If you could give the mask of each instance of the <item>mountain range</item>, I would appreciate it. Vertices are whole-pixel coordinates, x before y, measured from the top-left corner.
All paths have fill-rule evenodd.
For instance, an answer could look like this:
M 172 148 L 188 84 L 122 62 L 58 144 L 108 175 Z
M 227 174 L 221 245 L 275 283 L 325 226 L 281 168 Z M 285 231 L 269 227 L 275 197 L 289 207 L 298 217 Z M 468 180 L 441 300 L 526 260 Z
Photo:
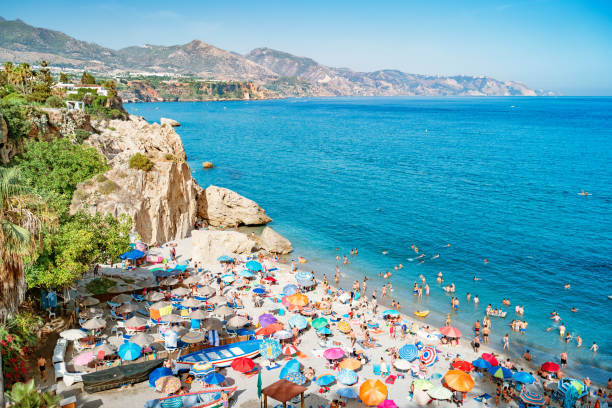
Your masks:
M 345 68 L 328 67 L 310 59 L 267 48 L 257 48 L 245 55 L 224 50 L 198 40 L 183 45 L 165 46 L 153 45 L 133 46 L 116 50 L 76 39 L 61 32 L 29 25 L 19 19 L 10 21 L 0 17 L 0 62 L 7 61 L 37 63 L 44 59 L 53 66 L 86 70 L 109 75 L 125 73 L 182 75 L 206 80 L 223 81 L 248 81 L 267 88 L 279 96 L 394 96 L 399 95 L 454 96 L 535 96 L 549 93 L 534 90 L 521 83 L 512 81 L 501 81 L 485 76 L 435 76 L 411 74 L 396 70 L 382 70 L 371 72 L 358 72 Z

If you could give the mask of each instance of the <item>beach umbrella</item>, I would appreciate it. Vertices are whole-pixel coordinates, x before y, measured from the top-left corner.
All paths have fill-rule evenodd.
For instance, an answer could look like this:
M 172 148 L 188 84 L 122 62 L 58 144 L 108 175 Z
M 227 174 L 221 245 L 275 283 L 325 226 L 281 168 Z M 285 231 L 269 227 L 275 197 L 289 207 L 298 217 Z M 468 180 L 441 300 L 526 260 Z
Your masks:
M 340 369 L 344 369 L 353 370 L 353 371 L 357 370 L 361 367 L 361 363 L 358 359 L 352 358 L 345 358 L 339 363 L 339 367 Z
M 120 259 L 123 260 L 137 260 L 142 258 L 145 256 L 145 252 L 135 249 L 130 251 L 129 251 L 121 255 L 120 254 Z
M 421 349 L 419 358 L 424 365 L 429 367 L 430 366 L 434 365 L 437 359 L 437 352 L 435 348 L 435 347 L 430 346 L 426 346 Z
M 333 375 L 329 374 L 324 374 L 315 379 L 315 382 L 320 386 L 327 386 L 333 383 L 336 379 L 337 378 Z
M 104 343 L 94 348 L 93 351 L 94 355 L 100 360 L 104 359 L 106 356 L 113 355 L 116 353 L 116 348 L 112 345 L 108 343 Z
M 427 390 L 428 395 L 433 399 L 444 400 L 450 399 L 452 396 L 452 392 L 448 389 L 440 385 Z
M 380 380 L 376 379 L 369 379 L 362 383 L 359 390 L 359 396 L 363 403 L 367 406 L 376 406 L 381 403 L 386 399 L 387 395 L 387 388 Z
M 428 390 L 433 387 L 433 385 L 431 381 L 424 379 L 417 379 L 412 382 L 415 388 L 415 389 L 426 390 Z
M 131 361 L 136 359 L 140 356 L 142 352 L 142 348 L 138 344 L 130 342 L 126 342 L 119 347 L 118 354 L 120 358 L 127 361 Z
M 285 286 L 284 285 L 282 293 L 285 295 L 290 296 L 298 292 L 298 287 L 294 284 L 289 284 Z
M 173 394 L 181 388 L 181 382 L 179 378 L 172 375 L 162 377 L 158 378 L 155 382 L 155 387 L 157 391 L 166 394 Z
M 459 329 L 456 328 L 451 326 L 444 326 L 439 329 L 440 333 L 447 337 L 454 338 L 460 338 L 462 335 Z
M 496 378 L 505 380 L 508 379 L 512 379 L 513 375 L 512 371 L 504 367 L 500 366 L 494 366 L 490 368 L 489 367 L 488 371 L 491 375 L 492 376 Z
M 149 334 L 143 333 L 139 333 L 130 337 L 129 341 L 138 345 L 143 348 L 147 347 L 155 341 L 154 337 Z
M 222 330 L 223 326 L 223 324 L 219 319 L 215 318 L 210 318 L 210 317 L 202 320 L 202 326 L 207 329 L 210 330 L 214 330 L 218 331 Z
M 580 398 L 584 395 L 586 395 L 586 388 L 583 382 L 575 379 L 564 379 L 559 380 L 558 385 L 558 389 L 564 394 L 571 390 L 575 390 L 577 395 L 576 398 Z
M 149 383 L 150 387 L 155 388 L 155 384 L 158 379 L 162 377 L 168 376 L 172 376 L 173 374 L 172 370 L 166 367 L 159 367 L 155 369 L 149 374 Z
M 146 300 L 150 302 L 157 302 L 163 299 L 164 299 L 164 295 L 162 293 L 158 292 L 149 292 L 145 297 Z
M 288 323 L 290 327 L 296 327 L 301 330 L 307 327 L 308 323 L 306 318 L 304 316 L 298 315 L 293 315 L 290 319 L 289 317 Z
M 229 284 L 233 283 L 235 280 L 235 276 L 232 274 L 226 274 L 221 277 L 221 278 L 224 283 Z
M 492 366 L 488 361 L 484 360 L 481 358 L 472 361 L 472 365 L 475 367 L 485 369 L 491 368 Z
M 189 331 L 181 337 L 181 340 L 186 343 L 191 344 L 199 343 L 205 340 L 206 338 L 205 334 L 203 332 L 193 331 Z
M 288 373 L 284 376 L 281 378 L 298 385 L 303 385 L 307 380 L 305 376 L 302 373 L 293 371 Z
M 316 331 L 318 332 L 316 333 L 323 335 L 330 335 L 332 334 L 331 330 L 327 327 L 322 327 Z
M 444 380 L 449 387 L 457 391 L 464 392 L 469 392 L 474 386 L 474 380 L 470 375 L 465 372 L 460 370 L 455 369 L 453 370 L 449 370 L 444 376 Z
M 231 257 L 227 255 L 222 255 L 217 258 L 217 261 L 224 263 L 230 263 L 234 261 L 235 260 Z
M 217 295 L 207 300 L 211 303 L 218 304 L 225 304 L 229 301 L 228 300 L 225 296 Z
M 118 307 L 117 310 L 120 314 L 126 314 L 135 312 L 141 308 L 137 305 L 130 303 L 125 303 Z
M 293 334 L 289 331 L 285 330 L 281 330 L 274 333 L 273 337 L 280 340 L 284 340 L 289 339 L 293 337 Z
M 333 360 L 339 359 L 345 356 L 345 353 L 343 349 L 336 347 L 332 348 L 330 348 L 324 351 L 323 355 L 326 359 Z
M 281 369 L 280 374 L 280 378 L 282 378 L 287 374 L 290 372 L 300 372 L 301 370 L 301 363 L 295 358 L 291 358 Z
M 452 363 L 452 367 L 465 372 L 469 372 L 473 370 L 474 366 L 470 362 L 462 360 L 459 360 Z
M 261 296 L 265 294 L 266 292 L 265 288 L 257 287 L 252 290 L 253 294 L 254 293 Z
M 306 281 L 312 280 L 315 277 L 309 272 L 304 271 L 300 271 L 295 274 L 295 277 L 297 280 Z
M 183 287 L 178 287 L 180 288 L 173 289 L 171 293 L 176 296 L 181 297 L 185 296 L 191 293 L 191 290 L 188 289 Z
M 343 320 L 339 322 L 338 321 L 337 326 L 338 330 L 343 333 L 348 333 L 351 331 L 351 327 L 350 324 L 346 321 Z
M 338 382 L 347 385 L 352 385 L 356 383 L 358 379 L 358 377 L 354 370 L 347 369 L 342 369 L 337 373 L 337 378 Z
M 130 296 L 126 294 L 121 294 L 114 296 L 111 300 L 112 302 L 117 303 L 127 303 L 131 302 L 133 298 Z
M 214 385 L 219 384 L 225 382 L 225 376 L 219 373 L 215 372 L 213 372 L 204 377 L 204 381 L 205 383 Z
M 491 364 L 491 366 L 498 366 L 499 364 L 495 356 L 489 353 L 483 353 L 481 356 L 481 358 Z
M 265 276 L 267 277 L 263 278 L 264 281 L 272 283 L 276 283 L 277 281 L 274 277 L 270 276 Z
M 431 399 L 427 393 L 426 391 L 419 389 L 415 389 L 415 390 L 413 394 L 413 401 L 417 406 L 421 406 L 423 407 L 427 405 L 430 401 Z
M 215 295 L 215 289 L 209 286 L 204 286 L 206 287 L 199 288 L 197 291 L 198 294 L 202 296 L 207 298 Z
M 231 366 L 233 369 L 237 371 L 242 373 L 246 373 L 251 371 L 255 368 L 255 364 L 250 358 L 246 357 L 241 357 L 232 361 Z
M 95 330 L 100 329 L 106 327 L 106 321 L 100 318 L 95 317 L 95 318 L 90 319 L 88 320 L 84 323 L 82 325 L 83 328 L 89 330 Z
M 124 326 L 127 328 L 138 328 L 143 327 L 147 325 L 147 320 L 141 317 L 135 316 L 124 322 Z
M 188 316 L 189 319 L 198 320 L 202 320 L 208 317 L 208 313 L 202 310 L 203 309 L 198 309 L 189 313 Z
M 82 330 L 78 329 L 69 329 L 61 332 L 60 335 L 63 338 L 67 340 L 72 341 L 87 337 L 87 333 Z
M 292 295 L 287 297 L 287 301 L 288 301 L 290 305 L 295 306 L 302 307 L 306 306 L 309 302 L 309 300 L 307 296 L 303 294 L 299 293 L 296 293 Z
M 274 323 L 276 323 L 277 320 L 275 316 L 266 313 L 259 316 L 258 321 L 261 326 L 264 327 L 268 326 Z
M 393 364 L 397 370 L 410 370 L 412 365 L 411 363 L 406 360 L 399 358 L 401 359 L 396 359 Z
M 164 323 L 176 323 L 183 322 L 183 318 L 177 314 L 171 313 L 172 314 L 168 314 L 161 317 L 161 321 Z
M 399 316 L 400 314 L 400 312 L 396 310 L 390 309 L 386 310 L 382 313 L 383 318 L 384 317 L 387 316 Z
M 560 366 L 557 364 L 553 362 L 546 362 L 541 365 L 541 369 L 542 371 L 551 372 L 556 372 L 560 370 Z
M 316 329 L 319 329 L 328 325 L 329 323 L 327 319 L 322 317 L 318 317 L 320 318 L 314 319 L 311 323 L 312 327 Z
M 272 339 L 264 339 L 260 344 L 260 351 L 264 357 L 264 358 L 273 359 L 277 358 L 281 353 L 282 349 L 280 344 L 278 340 Z
M 192 275 L 183 280 L 183 284 L 189 285 L 193 285 L 198 283 L 202 280 L 200 276 Z
M 198 377 L 202 377 L 214 371 L 214 367 L 212 363 L 208 362 L 204 363 L 205 362 L 200 362 L 191 366 L 189 373 L 193 375 Z
M 247 270 L 243 270 L 238 273 L 239 276 L 250 279 L 254 277 L 255 276 L 252 271 Z
M 342 303 L 347 303 L 350 299 L 350 294 L 345 292 L 338 297 L 338 301 L 340 301 Z
M 179 282 L 179 280 L 175 278 L 171 277 L 167 277 L 169 278 L 166 278 L 161 281 L 160 282 L 160 286 L 173 286 L 178 284 Z
M 247 262 L 246 261 L 245 267 L 250 271 L 254 272 L 258 272 L 263 270 L 263 267 L 261 263 L 257 261 L 252 260 Z
M 279 323 L 274 323 L 272 324 L 261 328 L 257 330 L 255 334 L 259 336 L 269 336 L 275 333 L 280 330 L 284 330 L 284 327 Z
M 378 408 L 397 408 L 397 406 L 393 400 L 387 400 L 389 399 L 385 400 L 376 407 Z
M 529 391 L 524 390 L 520 395 L 521 400 L 525 403 L 531 405 L 540 406 L 544 405 L 545 401 L 543 396 L 542 395 L 535 392 Z
M 412 361 L 419 357 L 419 352 L 415 344 L 406 344 L 399 349 L 398 354 L 400 358 L 408 361 Z
M 172 307 L 172 303 L 164 301 L 159 301 L 155 303 L 149 308 L 156 310 L 160 310 L 168 307 Z
M 73 361 L 74 365 L 83 366 L 85 366 L 95 359 L 94 353 L 90 350 L 91 351 L 86 351 L 76 356 L 75 356 Z
M 535 382 L 535 378 L 530 374 L 526 372 L 517 372 L 513 373 L 513 380 L 524 384 L 531 384 Z
M 223 316 L 223 317 L 232 315 L 234 312 L 234 310 L 228 306 L 226 305 L 222 305 L 214 310 L 214 313 L 219 316 Z
M 226 326 L 232 328 L 240 328 L 245 326 L 249 324 L 250 323 L 248 319 L 242 316 L 233 316 L 227 321 Z
M 351 388 L 344 388 L 337 390 L 337 393 L 340 397 L 350 399 L 355 399 L 359 397 L 359 396 L 355 390 Z
M 283 346 L 282 352 L 283 354 L 288 356 L 296 354 L 298 351 L 298 350 L 294 345 L 290 344 Z
M 183 307 L 190 308 L 198 308 L 202 306 L 203 304 L 202 302 L 196 299 L 192 298 L 188 298 L 188 299 L 182 301 L 181 304 Z
M 101 302 L 96 298 L 89 296 L 85 298 L 79 303 L 83 306 L 86 307 L 97 305 Z

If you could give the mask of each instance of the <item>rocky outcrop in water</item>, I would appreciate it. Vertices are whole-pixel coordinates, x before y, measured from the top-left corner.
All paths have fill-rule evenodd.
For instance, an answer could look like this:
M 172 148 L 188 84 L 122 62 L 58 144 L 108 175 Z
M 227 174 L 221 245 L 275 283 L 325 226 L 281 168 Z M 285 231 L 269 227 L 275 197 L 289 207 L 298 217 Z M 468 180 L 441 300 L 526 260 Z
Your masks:
M 167 118 L 161 118 L 160 120 L 160 124 L 163 125 L 167 125 L 173 127 L 179 127 L 180 125 L 181 124 L 177 121 L 173 119 Z
M 201 209 L 200 213 L 203 219 L 207 221 L 209 225 L 216 226 L 223 226 L 227 227 L 243 225 L 261 225 L 269 223 L 273 220 L 266 215 L 264 210 L 255 202 L 231 190 L 224 188 L 212 185 L 206 188 L 204 196 L 200 200 Z
M 278 233 L 270 227 L 266 226 L 258 240 L 261 248 L 270 253 L 279 254 L 286 254 L 291 253 L 293 249 L 290 241 Z

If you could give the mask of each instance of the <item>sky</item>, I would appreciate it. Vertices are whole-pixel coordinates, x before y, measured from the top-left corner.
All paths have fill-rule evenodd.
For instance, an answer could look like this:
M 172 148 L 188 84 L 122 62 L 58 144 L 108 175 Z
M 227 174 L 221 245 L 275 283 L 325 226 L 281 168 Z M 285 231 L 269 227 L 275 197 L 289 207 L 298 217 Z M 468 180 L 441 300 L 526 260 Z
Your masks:
M 332 1 L 201 0 L 181 1 L 133 0 L 92 2 L 23 0 L 11 2 L 3 0 L 0 15 L 7 19 L 19 18 L 29 24 L 62 31 L 76 38 L 116 49 L 132 45 L 152 44 L 165 45 L 181 44 L 198 39 L 224 49 L 244 54 L 256 47 L 268 47 L 311 58 L 325 65 L 363 71 L 397 69 L 411 73 L 441 75 L 485 75 L 501 80 L 520 81 L 532 88 L 550 90 L 566 95 L 612 95 L 612 0 L 418 0 Z

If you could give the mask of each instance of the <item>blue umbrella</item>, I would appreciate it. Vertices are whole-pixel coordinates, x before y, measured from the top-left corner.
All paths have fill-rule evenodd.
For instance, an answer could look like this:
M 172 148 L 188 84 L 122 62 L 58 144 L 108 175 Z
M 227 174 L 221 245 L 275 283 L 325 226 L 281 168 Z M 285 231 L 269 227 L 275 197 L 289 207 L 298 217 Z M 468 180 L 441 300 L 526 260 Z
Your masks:
M 344 398 L 350 399 L 354 399 L 358 398 L 358 395 L 356 391 L 351 388 L 342 388 L 337 391 L 338 395 Z
M 303 374 L 299 372 L 294 371 L 286 374 L 285 376 L 281 377 L 281 378 L 289 381 L 295 384 L 300 385 L 304 384 L 306 382 L 306 378 Z
M 346 385 L 351 385 L 356 383 L 358 379 L 358 377 L 356 373 L 352 370 L 347 369 L 343 369 L 338 372 L 337 377 L 338 382 L 339 382 Z
M 385 310 L 382 314 L 383 318 L 385 316 L 399 316 L 400 314 L 400 312 L 396 310 L 388 309 L 389 310 Z
M 127 361 L 131 361 L 136 359 L 141 356 L 142 349 L 137 343 L 126 342 L 119 347 L 118 354 L 120 358 Z
M 120 259 L 125 260 L 135 260 L 140 259 L 145 256 L 145 253 L 141 251 L 137 250 L 133 250 L 129 251 L 121 255 L 120 254 Z
M 289 325 L 292 327 L 296 327 L 301 330 L 307 327 L 308 323 L 306 318 L 304 316 L 300 315 L 293 315 L 288 321 Z
M 254 288 L 252 292 L 258 295 L 262 295 L 265 294 L 265 289 L 263 288 L 258 287 Z
M 229 256 L 225 255 L 223 255 L 219 257 L 216 259 L 220 262 L 233 262 L 233 258 Z
M 418 351 L 417 347 L 413 344 L 407 344 L 405 345 L 399 349 L 398 353 L 400 358 L 408 361 L 412 361 L 418 358 Z
M 512 377 L 515 381 L 526 384 L 531 384 L 535 382 L 535 378 L 530 374 L 526 372 L 516 372 L 515 374 L 514 372 Z
M 309 281 L 313 279 L 313 275 L 309 272 L 304 271 L 300 271 L 296 273 L 295 277 L 297 280 L 304 281 Z
M 283 294 L 287 296 L 290 296 L 298 292 L 298 290 L 297 286 L 293 284 L 290 284 L 283 287 Z
M 488 371 L 493 377 L 500 379 L 512 379 L 513 375 L 512 371 L 504 367 L 500 366 L 496 366 L 489 368 Z
M 485 369 L 488 369 L 492 367 L 492 365 L 487 361 L 483 359 L 479 358 L 471 362 L 474 367 Z
M 149 383 L 150 387 L 155 388 L 155 383 L 159 378 L 167 376 L 172 376 L 173 374 L 172 370 L 166 367 L 159 367 L 152 371 L 149 376 Z
M 253 272 L 252 272 L 248 270 L 243 270 L 238 273 L 238 274 L 243 277 L 248 278 L 253 278 L 254 276 Z
M 301 366 L 301 364 L 297 359 L 293 358 L 286 363 L 281 370 L 280 374 L 280 378 L 284 378 L 285 376 L 291 372 L 300 372 Z
M 256 272 L 261 271 L 263 270 L 263 266 L 257 261 L 251 260 L 253 261 L 248 261 L 245 266 L 250 271 Z
M 332 375 L 330 374 L 326 374 L 328 375 L 323 375 L 317 378 L 315 381 L 318 385 L 323 386 L 327 386 L 331 384 L 335 381 L 336 378 Z
M 224 382 L 226 377 L 219 373 L 215 372 L 213 372 L 204 377 L 204 381 L 208 384 L 220 384 Z
M 316 331 L 320 334 L 325 335 L 329 335 L 331 334 L 331 330 L 327 327 L 323 327 L 321 328 Z

